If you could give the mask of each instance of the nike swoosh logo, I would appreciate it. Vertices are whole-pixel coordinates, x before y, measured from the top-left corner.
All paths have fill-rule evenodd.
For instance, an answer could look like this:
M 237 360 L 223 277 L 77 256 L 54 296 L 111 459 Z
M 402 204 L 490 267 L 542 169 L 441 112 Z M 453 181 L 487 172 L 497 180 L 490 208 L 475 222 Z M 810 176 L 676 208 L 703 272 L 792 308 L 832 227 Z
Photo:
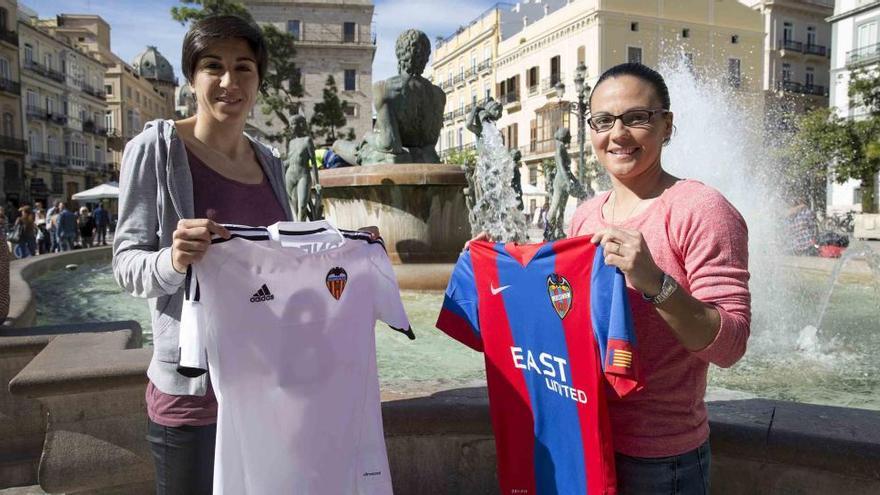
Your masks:
M 510 285 L 507 285 L 496 288 L 494 287 L 490 284 L 490 288 L 492 295 L 497 295 L 506 289 L 510 287 Z

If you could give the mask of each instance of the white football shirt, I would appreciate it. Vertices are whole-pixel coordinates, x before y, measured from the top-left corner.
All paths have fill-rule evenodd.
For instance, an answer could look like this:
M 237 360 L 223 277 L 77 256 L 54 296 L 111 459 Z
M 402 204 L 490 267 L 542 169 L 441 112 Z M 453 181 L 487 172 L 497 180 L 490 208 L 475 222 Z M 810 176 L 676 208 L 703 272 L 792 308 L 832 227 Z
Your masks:
M 382 426 L 374 330 L 377 319 L 413 338 L 392 268 L 382 243 L 361 232 L 338 230 L 326 221 L 300 223 L 283 221 L 267 228 L 227 226 L 233 236 L 228 241 L 217 237 L 203 259 L 191 267 L 180 328 L 181 373 L 191 376 L 204 372 L 207 365 L 219 405 L 214 478 L 214 494 L 385 495 L 393 493 Z

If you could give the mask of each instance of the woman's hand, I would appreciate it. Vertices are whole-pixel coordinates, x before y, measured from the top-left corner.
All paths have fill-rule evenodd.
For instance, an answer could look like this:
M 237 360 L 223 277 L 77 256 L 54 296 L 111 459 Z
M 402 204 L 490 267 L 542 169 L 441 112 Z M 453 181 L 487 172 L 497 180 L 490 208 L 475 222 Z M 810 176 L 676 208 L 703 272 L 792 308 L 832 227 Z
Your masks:
M 594 235 L 591 240 L 594 244 L 600 244 L 604 250 L 604 259 L 606 264 L 619 268 L 624 274 L 627 280 L 632 287 L 646 295 L 651 296 L 659 294 L 662 284 L 663 273 L 654 261 L 646 242 L 639 231 L 615 228 L 602 229 Z
M 230 232 L 224 227 L 209 219 L 181 219 L 173 233 L 172 252 L 172 260 L 173 268 L 179 273 L 185 273 L 189 265 L 203 257 L 206 251 L 211 244 L 211 238 L 214 233 L 226 239 L 230 239 Z
M 489 235 L 487 231 L 482 231 L 464 244 L 463 250 L 468 250 L 472 242 L 479 241 L 484 241 L 493 242 Z

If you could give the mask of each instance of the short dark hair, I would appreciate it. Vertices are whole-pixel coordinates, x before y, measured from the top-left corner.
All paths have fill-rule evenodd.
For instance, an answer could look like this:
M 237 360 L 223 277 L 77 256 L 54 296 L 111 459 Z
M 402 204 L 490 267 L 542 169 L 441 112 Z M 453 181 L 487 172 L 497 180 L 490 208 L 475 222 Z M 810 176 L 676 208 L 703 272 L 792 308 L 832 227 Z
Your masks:
M 197 62 L 212 43 L 219 40 L 232 39 L 241 39 L 246 41 L 256 58 L 259 80 L 262 84 L 268 63 L 268 54 L 265 40 L 259 27 L 254 23 L 237 15 L 214 15 L 202 19 L 193 23 L 184 38 L 182 49 L 182 60 L 181 67 L 187 82 L 192 83 Z
M 650 84 L 661 101 L 662 109 L 669 110 L 671 105 L 669 91 L 664 79 L 660 73 L 649 67 L 640 63 L 624 63 L 615 66 L 605 71 L 600 77 L 596 83 L 590 95 L 589 103 L 591 102 L 593 93 L 606 79 L 624 76 L 631 76 L 642 80 Z

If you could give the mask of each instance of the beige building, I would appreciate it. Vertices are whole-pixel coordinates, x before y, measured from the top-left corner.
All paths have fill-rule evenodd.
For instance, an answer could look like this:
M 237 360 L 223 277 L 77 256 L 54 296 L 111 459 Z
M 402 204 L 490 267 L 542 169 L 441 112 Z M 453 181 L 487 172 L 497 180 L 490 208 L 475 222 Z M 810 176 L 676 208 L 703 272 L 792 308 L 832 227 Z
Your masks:
M 801 112 L 807 109 L 827 106 L 829 85 L 831 26 L 825 19 L 833 13 L 834 0 L 750 0 L 744 2 L 762 14 L 765 36 L 763 54 L 764 75 L 762 84 L 767 93 L 766 107 L 769 125 L 775 125 L 782 112 Z
M 571 152 L 573 163 L 577 163 L 577 118 L 573 112 L 577 99 L 574 86 L 575 69 L 581 62 L 587 66 L 587 83 L 592 86 L 603 71 L 622 62 L 635 61 L 656 67 L 662 59 L 679 59 L 684 66 L 706 77 L 720 80 L 736 91 L 755 93 L 757 100 L 762 88 L 764 35 L 761 14 L 739 2 L 720 2 L 716 0 L 680 0 L 673 2 L 622 0 L 545 0 L 501 7 L 494 26 L 499 38 L 494 59 L 494 97 L 502 102 L 505 111 L 498 123 L 508 147 L 521 149 L 523 156 L 521 173 L 525 190 L 543 191 L 544 185 L 539 163 L 554 156 L 554 132 L 560 127 L 568 127 L 572 134 Z M 455 137 L 440 144 L 441 152 L 453 147 L 466 147 L 473 139 L 458 114 L 466 114 L 470 100 L 462 106 L 457 87 L 446 87 L 452 103 L 448 107 L 443 138 Z M 470 58 L 462 51 L 462 55 L 435 59 L 435 75 L 443 71 L 437 67 L 456 67 Z M 545 198 L 539 194 L 525 197 L 527 213 L 540 207 Z M 461 38 L 473 37 L 470 31 L 479 21 L 443 43 L 453 45 Z
M 322 101 L 323 91 L 328 75 L 334 76 L 340 99 L 347 103 L 346 115 L 347 123 L 343 132 L 352 127 L 359 138 L 372 129 L 372 64 L 375 53 L 375 37 L 372 31 L 372 22 L 374 7 L 372 0 L 244 0 L 244 4 L 259 24 L 272 24 L 279 29 L 293 34 L 297 40 L 295 61 L 304 90 L 301 100 L 304 114 L 310 119 L 314 112 L 314 105 Z M 266 118 L 257 107 L 249 122 L 264 135 L 279 132 L 281 123 L 276 119 Z M 272 127 L 266 121 L 272 121 Z
M 19 43 L 16 18 L 17 4 L 14 0 L 0 0 L 0 120 L 0 181 L 0 206 L 5 206 L 9 200 L 14 206 L 18 206 L 21 200 L 26 198 L 24 175 L 25 156 L 27 149 L 22 130 L 20 69 L 19 60 Z
M 66 34 L 54 32 L 54 21 L 39 21 L 31 11 L 20 7 L 18 23 L 24 112 L 28 146 L 28 166 L 26 173 L 31 199 L 44 201 L 58 199 L 69 201 L 73 194 L 103 182 L 107 176 L 107 140 L 103 122 L 107 107 L 104 91 L 104 68 L 100 61 L 75 46 L 75 41 Z
M 109 172 L 112 179 L 117 177 L 122 154 L 125 145 L 130 138 L 140 133 L 145 123 L 154 119 L 175 117 L 175 87 L 177 83 L 171 64 L 155 47 L 149 46 L 134 58 L 130 65 L 112 52 L 110 41 L 111 27 L 98 15 L 61 14 L 53 24 L 56 32 L 65 35 L 103 64 L 105 71 L 102 90 L 106 97 L 107 109 L 98 124 L 108 138 L 109 150 Z

